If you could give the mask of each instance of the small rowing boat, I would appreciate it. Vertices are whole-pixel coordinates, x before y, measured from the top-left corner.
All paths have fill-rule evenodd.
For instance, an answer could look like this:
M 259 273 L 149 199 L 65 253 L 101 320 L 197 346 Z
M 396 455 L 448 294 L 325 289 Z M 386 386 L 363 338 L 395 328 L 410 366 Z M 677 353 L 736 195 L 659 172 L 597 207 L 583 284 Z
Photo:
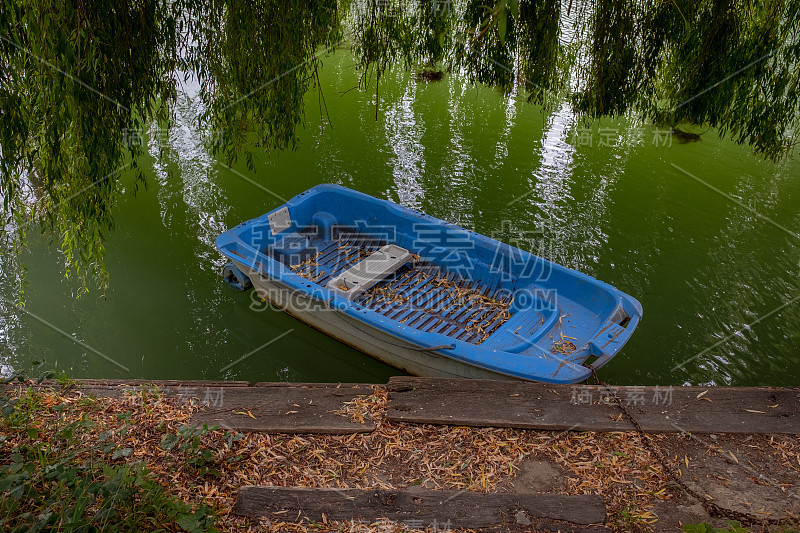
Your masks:
M 369 355 L 410 374 L 423 376 L 529 380 L 570 384 L 588 379 L 592 372 L 609 362 L 629 339 L 641 319 L 643 309 L 636 299 L 599 280 L 509 245 L 393 203 L 336 185 L 324 184 L 305 191 L 273 211 L 228 230 L 217 238 L 216 246 L 230 261 L 223 270 L 223 278 L 239 291 L 254 286 L 260 297 L 309 325 Z

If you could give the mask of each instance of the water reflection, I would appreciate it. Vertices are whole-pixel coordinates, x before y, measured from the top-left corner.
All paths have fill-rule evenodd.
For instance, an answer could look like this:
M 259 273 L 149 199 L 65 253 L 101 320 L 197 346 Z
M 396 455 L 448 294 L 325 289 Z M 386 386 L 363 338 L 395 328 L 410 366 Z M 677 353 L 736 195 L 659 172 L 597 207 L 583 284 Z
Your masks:
M 471 154 L 471 147 L 465 132 L 465 126 L 472 122 L 473 118 L 468 111 L 474 111 L 465 103 L 468 87 L 456 76 L 450 76 L 447 80 L 447 95 L 446 140 L 448 150 L 443 163 L 440 196 L 435 203 L 439 208 L 437 216 L 466 228 L 475 228 L 476 223 L 474 203 L 475 195 L 465 189 L 471 185 L 475 186 L 476 174 L 476 163 Z
M 575 148 L 569 141 L 568 137 L 575 121 L 569 104 L 564 103 L 560 109 L 549 118 L 539 148 L 534 154 L 539 160 L 539 165 L 533 168 L 526 188 L 528 192 L 510 205 L 517 204 L 515 209 L 525 208 L 526 219 L 534 221 L 534 227 L 542 231 L 545 239 L 551 243 L 549 259 L 573 268 L 585 266 L 578 256 L 579 251 L 567 249 L 566 243 L 575 243 L 576 225 L 580 223 L 580 219 L 574 216 L 571 186 Z
M 426 170 L 425 148 L 422 142 L 422 137 L 425 132 L 424 126 L 418 122 L 414 108 L 417 88 L 414 82 L 406 85 L 404 94 L 396 101 L 390 104 L 385 111 L 385 126 L 389 149 L 395 154 L 391 163 L 394 184 L 392 188 L 394 194 L 386 193 L 389 198 L 398 198 L 400 204 L 415 209 L 420 209 L 425 193 L 421 183 Z
M 512 90 L 507 96 L 504 103 L 505 111 L 505 123 L 499 140 L 497 141 L 495 151 L 495 162 L 492 168 L 496 171 L 500 171 L 505 164 L 509 155 L 509 143 L 511 139 L 511 133 L 514 126 L 517 113 L 517 100 L 519 95 L 517 86 L 514 86 Z
M 182 297 L 188 305 L 182 307 L 188 316 L 181 318 L 182 330 L 174 342 L 182 359 L 199 358 L 211 373 L 214 367 L 227 360 L 228 346 L 228 331 L 219 320 L 224 299 L 220 300 L 222 287 L 212 282 L 218 281 L 218 273 L 225 261 L 214 248 L 215 238 L 227 229 L 226 218 L 230 205 L 225 188 L 220 185 L 220 176 L 217 166 L 206 145 L 217 141 L 219 133 L 200 133 L 196 126 L 203 111 L 202 103 L 198 97 L 199 87 L 190 81 L 179 94 L 175 107 L 173 126 L 157 138 L 150 138 L 150 154 L 165 147 L 167 163 L 173 174 L 170 180 L 166 169 L 156 164 L 159 183 L 158 197 L 163 224 L 166 230 L 182 239 L 187 239 L 185 246 L 192 250 L 192 258 L 182 258 L 175 262 L 183 268 L 185 276 L 182 282 Z M 167 146 L 157 145 L 165 141 Z
M 185 224 L 194 229 L 199 244 L 196 248 L 200 268 L 217 271 L 221 260 L 213 245 L 217 235 L 226 230 L 225 217 L 230 205 L 224 190 L 218 183 L 219 178 L 215 162 L 204 143 L 216 142 L 224 132 L 201 133 L 196 126 L 204 110 L 199 96 L 199 87 L 190 81 L 177 96 L 173 126 L 167 130 L 154 123 L 151 128 L 149 150 L 156 160 L 154 164 L 159 183 L 159 199 L 163 224 L 168 228 L 173 224 L 172 218 L 176 212 L 185 213 L 190 220 Z M 174 180 L 170 180 L 168 170 L 163 162 L 157 160 L 159 152 L 162 148 L 167 148 L 167 159 L 174 167 Z M 178 209 L 178 198 L 183 201 L 185 208 Z

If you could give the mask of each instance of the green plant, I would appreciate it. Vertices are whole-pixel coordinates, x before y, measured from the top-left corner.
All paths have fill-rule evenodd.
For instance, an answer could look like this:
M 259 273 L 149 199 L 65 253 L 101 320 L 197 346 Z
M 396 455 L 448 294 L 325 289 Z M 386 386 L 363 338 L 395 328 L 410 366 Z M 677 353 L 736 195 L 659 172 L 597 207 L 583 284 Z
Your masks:
M 70 389 L 76 386 L 78 382 L 74 379 L 69 376 L 65 371 L 61 371 L 54 376 L 54 378 L 59 384 L 62 390 Z
M 208 432 L 218 429 L 216 426 L 209 427 L 206 423 L 201 426 L 197 426 L 181 425 L 177 430 L 177 434 L 167 433 L 162 437 L 160 445 L 163 450 L 175 450 L 182 454 L 185 462 L 188 466 L 198 471 L 200 475 L 212 475 L 219 476 L 219 471 L 210 467 L 213 465 L 215 456 L 214 452 L 203 446 L 202 439 Z
M 80 461 L 72 454 L 61 458 L 41 450 L 27 448 L 11 455 L 11 463 L 0 468 L 0 490 L 3 494 L 0 500 L 0 527 L 10 531 L 38 531 L 51 528 L 67 531 L 139 531 L 143 529 L 160 529 L 167 523 L 173 522 L 185 530 L 191 532 L 211 530 L 214 518 L 208 507 L 202 506 L 194 509 L 188 504 L 170 497 L 153 479 L 147 468 L 140 464 L 125 464 L 113 465 L 101 462 Z M 115 451 L 111 458 L 120 456 L 119 451 Z
M 85 416 L 77 404 L 60 404 L 47 408 L 42 393 L 29 387 L 17 398 L 7 401 L 0 423 L 0 458 L 0 530 L 37 532 L 47 530 L 75 532 L 114 531 L 184 530 L 189 532 L 214 531 L 215 514 L 209 506 L 188 504 L 170 495 L 143 463 L 123 460 L 133 454 L 134 449 L 117 445 L 113 437 L 124 437 L 131 427 L 128 416 L 120 416 L 121 426 L 96 433 L 97 425 Z M 80 410 L 80 416 L 74 417 L 73 409 Z M 53 413 L 60 416 L 42 416 Z
M 41 401 L 41 395 L 37 394 L 32 388 L 27 388 L 17 398 L 13 397 L 9 394 L 0 400 L 4 405 L 1 411 L 2 416 L 6 418 L 6 423 L 12 428 L 23 428 L 29 424 L 34 412 L 40 407 Z

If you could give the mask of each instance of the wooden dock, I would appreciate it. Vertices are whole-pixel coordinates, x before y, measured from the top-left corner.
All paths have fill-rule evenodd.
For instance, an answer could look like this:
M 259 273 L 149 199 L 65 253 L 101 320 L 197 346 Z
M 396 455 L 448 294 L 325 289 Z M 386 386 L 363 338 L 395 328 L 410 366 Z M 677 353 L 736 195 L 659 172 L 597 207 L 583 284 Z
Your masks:
M 559 385 L 524 382 L 406 377 L 392 377 L 387 385 L 296 383 L 251 383 L 240 381 L 83 380 L 78 382 L 80 393 L 101 396 L 116 396 L 138 390 L 155 388 L 162 394 L 177 396 L 203 406 L 192 418 L 197 422 L 233 430 L 272 433 L 306 433 L 345 434 L 375 430 L 372 421 L 353 421 L 344 412 L 348 403 L 373 393 L 373 387 L 386 387 L 389 392 L 386 419 L 398 422 L 569 431 L 632 431 L 633 427 L 613 401 L 612 394 L 616 395 L 646 432 L 675 433 L 728 433 L 800 435 L 800 389 L 757 387 L 612 387 L 612 393 L 600 385 Z
M 788 482 L 759 477 L 759 469 L 738 464 L 753 449 L 746 441 L 757 436 L 800 435 L 800 388 L 656 387 L 607 387 L 594 385 L 558 385 L 521 382 L 395 377 L 386 384 L 251 383 L 239 381 L 106 380 L 79 380 L 68 390 L 70 394 L 117 397 L 125 395 L 159 394 L 177 398 L 198 407 L 192 416 L 192 422 L 237 431 L 284 434 L 352 435 L 376 432 L 376 421 L 354 417 L 348 410 L 352 403 L 385 388 L 389 396 L 381 420 L 392 423 L 514 428 L 558 432 L 628 432 L 634 429 L 613 399 L 615 395 L 646 432 L 687 435 L 695 448 L 683 448 L 686 466 L 707 463 L 705 453 L 727 434 L 750 435 L 726 459 L 732 466 L 721 463 L 706 472 L 702 466 L 693 468 L 707 478 L 695 477 L 698 487 L 722 499 L 738 497 L 726 484 L 716 487 L 708 481 L 723 475 L 743 491 L 751 491 L 749 479 L 756 479 L 779 502 Z M 287 517 L 316 522 L 359 519 L 371 523 L 385 519 L 411 528 L 443 526 L 497 531 L 548 530 L 587 532 L 605 531 L 606 505 L 600 495 L 567 495 L 545 491 L 494 493 L 444 490 L 411 486 L 397 489 L 343 489 L 296 487 L 244 486 L 239 489 L 234 512 L 242 516 L 279 521 Z M 686 523 L 683 505 L 663 504 L 661 524 Z M 692 510 L 689 520 L 712 520 Z M 58 382 L 43 382 L 40 387 L 61 388 Z M 745 505 L 736 498 L 730 506 Z M 554 463 L 545 466 L 556 472 Z
M 77 389 L 82 394 L 117 397 L 127 394 L 149 391 L 179 398 L 183 401 L 201 407 L 191 418 L 194 422 L 236 431 L 280 433 L 348 434 L 373 431 L 375 427 L 371 421 L 356 422 L 352 420 L 343 412 L 349 402 L 373 393 L 372 385 L 264 382 L 252 385 L 245 381 L 193 381 L 155 380 L 80 380 Z

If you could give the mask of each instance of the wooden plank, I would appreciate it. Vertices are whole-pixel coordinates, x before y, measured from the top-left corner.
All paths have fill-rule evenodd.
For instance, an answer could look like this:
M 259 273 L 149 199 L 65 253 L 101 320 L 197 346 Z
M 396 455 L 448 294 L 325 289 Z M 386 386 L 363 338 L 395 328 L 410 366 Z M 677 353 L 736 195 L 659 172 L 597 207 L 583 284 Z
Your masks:
M 51 388 L 55 390 L 70 390 L 79 389 L 83 391 L 94 390 L 99 392 L 108 391 L 104 396 L 116 396 L 120 394 L 114 391 L 146 390 L 156 388 L 165 390 L 174 388 L 189 389 L 200 389 L 226 387 L 248 387 L 252 385 L 247 381 L 197 380 L 158 380 L 136 379 L 81 379 L 64 382 L 49 379 L 38 383 L 22 383 L 14 381 L 8 384 L 0 385 L 0 390 L 22 386 L 32 386 L 38 388 Z
M 138 379 L 77 379 L 69 381 L 77 388 L 90 387 L 140 387 L 144 388 L 155 387 L 163 388 L 172 387 L 197 388 L 234 387 L 273 387 L 334 388 L 362 388 L 370 391 L 374 385 L 361 383 L 349 383 L 261 382 L 252 383 L 248 381 L 208 380 L 160 380 Z M 61 381 L 49 379 L 31 386 L 62 389 L 63 385 Z M 10 386 L 29 385 L 30 383 L 20 383 L 15 381 L 8 384 L 0 384 L 0 387 L 6 388 Z
M 374 423 L 370 421 L 359 423 L 334 412 L 345 408 L 345 402 L 349 402 L 359 396 L 369 395 L 372 391 L 368 388 L 322 387 L 257 387 L 224 389 L 224 397 L 219 404 L 204 408 L 193 415 L 192 421 L 198 424 L 216 425 L 222 428 L 239 431 L 253 431 L 269 433 L 303 433 L 348 434 L 358 432 L 369 432 L 375 429 Z
M 129 395 L 137 395 L 142 393 L 155 394 L 180 398 L 184 403 L 196 405 L 212 405 L 216 406 L 229 391 L 238 390 L 245 390 L 249 387 L 231 386 L 221 386 L 210 381 L 208 385 L 204 382 L 197 382 L 197 386 L 188 382 L 183 386 L 160 386 L 152 384 L 133 385 L 129 384 L 111 385 L 85 385 L 64 391 L 68 393 L 73 391 L 86 395 L 98 397 L 105 397 L 118 398 Z
M 371 523 L 381 519 L 405 523 L 407 527 L 480 528 L 531 522 L 538 519 L 557 520 L 574 524 L 603 524 L 606 519 L 606 507 L 600 495 L 583 495 L 488 493 L 463 491 L 425 490 L 345 489 L 257 486 L 244 486 L 239 489 L 234 511 L 238 515 L 256 518 L 293 519 L 299 514 L 307 520 L 322 522 L 323 516 L 328 520 L 364 520 Z
M 178 397 L 187 403 L 201 406 L 200 410 L 193 414 L 191 422 L 237 431 L 251 431 L 269 433 L 300 433 L 345 434 L 374 431 L 376 425 L 371 421 L 355 422 L 349 417 L 334 412 L 345 408 L 345 404 L 360 396 L 366 396 L 372 393 L 372 385 L 308 384 L 298 386 L 290 383 L 261 384 L 257 387 L 242 385 L 226 385 L 232 382 L 198 381 L 187 381 L 178 386 L 157 386 L 158 394 Z M 152 382 L 139 383 L 127 381 L 116 385 L 82 385 L 72 391 L 87 395 L 118 398 L 130 394 L 154 390 Z M 0 385 L 0 391 L 14 389 L 23 384 Z
M 604 386 L 558 385 L 526 382 L 404 377 L 391 377 L 388 387 L 389 393 L 387 418 L 396 421 L 423 423 L 525 428 L 551 430 L 600 431 L 631 431 L 633 427 L 611 400 Z M 646 432 L 800 434 L 800 389 L 754 387 L 750 388 L 718 387 L 615 387 L 617 395 Z

